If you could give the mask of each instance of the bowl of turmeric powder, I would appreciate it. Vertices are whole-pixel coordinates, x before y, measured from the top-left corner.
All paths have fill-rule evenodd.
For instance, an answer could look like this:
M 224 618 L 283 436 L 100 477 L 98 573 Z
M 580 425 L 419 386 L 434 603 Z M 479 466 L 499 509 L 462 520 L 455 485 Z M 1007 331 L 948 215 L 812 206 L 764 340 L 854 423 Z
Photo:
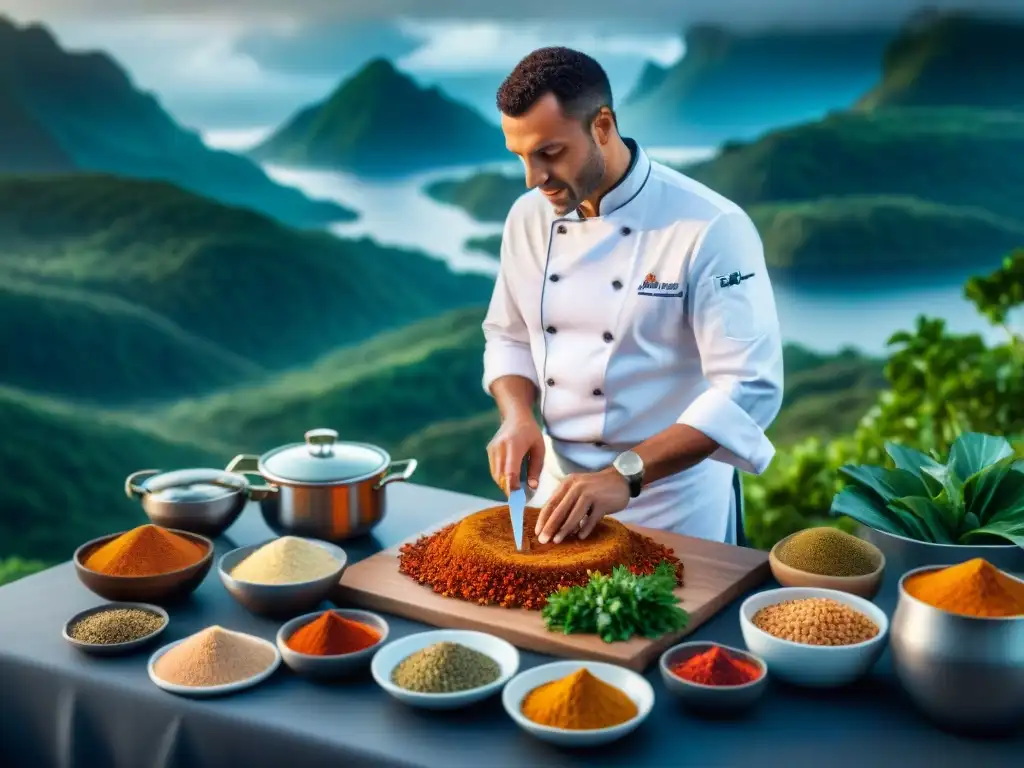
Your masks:
M 1024 582 L 998 569 L 985 559 L 975 558 L 953 566 L 927 566 L 907 572 L 900 581 L 897 606 L 893 617 L 890 642 L 894 669 L 906 693 L 923 713 L 948 730 L 978 733 L 1006 731 L 1024 722 Z
M 191 594 L 203 581 L 212 566 L 214 546 L 211 540 L 198 534 L 147 524 L 124 532 L 103 536 L 82 544 L 73 555 L 75 570 L 82 584 L 96 594 L 108 600 L 122 602 L 166 603 L 181 599 Z
M 507 713 L 520 728 L 539 739 L 564 747 L 593 747 L 613 742 L 630 734 L 647 718 L 654 705 L 654 689 L 644 677 L 628 669 L 612 664 L 587 661 L 559 661 L 535 667 L 520 673 L 509 681 L 502 694 L 502 703 Z

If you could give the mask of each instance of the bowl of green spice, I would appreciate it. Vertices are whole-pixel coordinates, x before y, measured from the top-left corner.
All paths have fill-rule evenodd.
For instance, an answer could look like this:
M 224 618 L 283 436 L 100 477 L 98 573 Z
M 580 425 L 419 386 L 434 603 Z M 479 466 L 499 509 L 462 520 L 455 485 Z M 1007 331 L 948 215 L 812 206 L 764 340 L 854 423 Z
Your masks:
M 371 663 L 371 673 L 378 685 L 396 699 L 410 705 L 430 709 L 457 709 L 479 702 L 498 692 L 518 671 L 520 660 L 518 651 L 511 643 L 487 633 L 465 630 L 435 630 L 410 635 L 387 644 L 377 651 Z
M 67 642 L 78 650 L 95 655 L 116 655 L 128 653 L 148 645 L 162 633 L 169 623 L 169 615 L 165 610 L 157 606 L 144 603 L 124 602 L 114 602 L 99 605 L 76 614 L 64 624 L 62 635 Z
M 833 527 L 821 526 L 801 530 L 779 541 L 768 554 L 771 570 L 777 582 L 784 587 L 806 587 L 841 591 L 871 600 L 875 597 L 881 587 L 885 566 L 885 557 L 879 548 L 869 542 Z

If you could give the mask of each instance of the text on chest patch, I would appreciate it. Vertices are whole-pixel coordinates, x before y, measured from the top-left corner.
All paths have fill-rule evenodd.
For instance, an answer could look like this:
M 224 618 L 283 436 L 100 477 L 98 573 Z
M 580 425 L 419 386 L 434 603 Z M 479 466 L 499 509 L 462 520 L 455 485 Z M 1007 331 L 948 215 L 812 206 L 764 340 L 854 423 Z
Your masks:
M 666 297 L 681 296 L 682 294 L 681 286 L 679 282 L 660 282 L 654 273 L 648 273 L 644 278 L 643 282 L 638 286 L 637 295 Z

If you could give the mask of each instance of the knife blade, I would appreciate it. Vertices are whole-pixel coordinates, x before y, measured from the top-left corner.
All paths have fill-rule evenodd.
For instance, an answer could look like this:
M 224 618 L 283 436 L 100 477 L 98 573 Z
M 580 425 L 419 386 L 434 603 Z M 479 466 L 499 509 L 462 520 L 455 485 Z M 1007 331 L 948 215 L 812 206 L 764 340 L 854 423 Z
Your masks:
M 521 551 L 523 548 L 524 514 L 526 503 L 526 492 L 528 457 L 524 457 L 521 468 L 519 488 L 509 493 L 508 502 L 513 533 L 517 550 Z

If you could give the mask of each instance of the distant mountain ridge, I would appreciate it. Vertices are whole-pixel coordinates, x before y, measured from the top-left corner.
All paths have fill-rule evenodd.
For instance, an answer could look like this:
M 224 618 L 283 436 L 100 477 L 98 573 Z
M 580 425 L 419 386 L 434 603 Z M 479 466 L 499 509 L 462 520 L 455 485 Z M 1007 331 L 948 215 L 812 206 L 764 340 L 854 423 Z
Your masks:
M 352 77 L 344 81 L 325 100 L 302 109 L 248 154 L 259 161 L 309 167 L 350 171 L 358 174 L 383 176 L 403 174 L 450 165 L 479 163 L 508 157 L 500 130 L 470 108 L 450 98 L 437 88 L 423 88 L 385 59 L 374 59 Z
M 311 200 L 299 191 L 271 181 L 258 166 L 243 157 L 208 148 L 196 133 L 180 126 L 164 111 L 155 98 L 136 89 L 123 69 L 113 59 L 102 53 L 71 53 L 63 50 L 48 30 L 39 25 L 18 26 L 0 15 L 0 173 L 108 172 L 130 177 L 166 180 L 229 204 L 246 206 L 299 226 L 316 226 L 356 218 L 354 213 L 332 202 Z
M 960 14 L 941 14 L 929 16 L 907 26 L 885 51 L 882 77 L 879 83 L 858 102 L 858 109 L 877 109 L 883 107 L 966 107 L 993 110 L 1024 111 L 1024 22 L 1007 18 L 996 19 Z
M 324 233 L 298 231 L 252 211 L 224 206 L 165 183 L 77 173 L 51 177 L 0 177 L 0 341 L 5 351 L 3 383 L 58 397 L 98 403 L 144 402 L 205 393 L 309 362 L 328 351 L 360 341 L 373 334 L 456 307 L 486 301 L 494 282 L 487 276 L 452 273 L 444 263 L 420 253 L 383 247 L 368 239 L 346 240 Z
M 742 34 L 711 25 L 696 25 L 685 31 L 686 53 L 677 63 L 668 67 L 648 64 L 633 91 L 622 100 L 618 110 L 625 133 L 648 145 L 687 146 L 714 144 L 726 139 L 751 138 L 770 127 L 819 116 L 829 105 L 838 106 L 852 100 L 877 80 L 882 53 L 897 30 L 875 29 L 833 31 L 776 29 Z

